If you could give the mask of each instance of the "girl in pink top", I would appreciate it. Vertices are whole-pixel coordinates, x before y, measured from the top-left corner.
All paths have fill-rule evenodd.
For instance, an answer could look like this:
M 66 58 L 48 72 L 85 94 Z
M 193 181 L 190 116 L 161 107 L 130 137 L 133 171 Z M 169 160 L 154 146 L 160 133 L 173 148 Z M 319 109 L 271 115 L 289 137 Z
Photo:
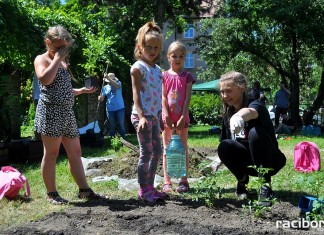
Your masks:
M 175 41 L 168 47 L 167 57 L 171 68 L 163 73 L 162 100 L 162 118 L 164 126 L 163 134 L 163 144 L 164 148 L 163 161 L 164 181 L 163 188 L 163 192 L 168 192 L 172 190 L 171 178 L 167 175 L 166 164 L 166 149 L 171 139 L 172 132 L 175 131 L 179 136 L 186 149 L 186 163 L 187 173 L 189 163 L 187 142 L 188 136 L 188 128 L 190 120 L 189 117 L 189 107 L 192 89 L 192 85 L 195 81 L 192 74 L 183 70 L 186 56 L 186 50 L 184 45 L 180 41 Z M 188 192 L 189 186 L 187 179 L 187 176 L 182 177 L 176 190 L 179 193 Z

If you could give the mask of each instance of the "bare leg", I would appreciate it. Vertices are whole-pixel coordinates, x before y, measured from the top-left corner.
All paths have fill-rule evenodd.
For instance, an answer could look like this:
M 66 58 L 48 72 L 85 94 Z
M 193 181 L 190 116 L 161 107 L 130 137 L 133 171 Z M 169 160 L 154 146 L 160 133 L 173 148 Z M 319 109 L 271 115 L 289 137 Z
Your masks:
M 163 153 L 163 166 L 164 178 L 164 182 L 165 184 L 169 184 L 171 183 L 171 179 L 169 175 L 168 177 L 167 170 L 167 164 L 166 153 L 166 149 L 170 142 L 172 133 L 171 134 L 171 129 L 167 126 L 165 126 L 164 129 L 163 133 L 162 131 L 163 141 L 163 148 L 164 146 Z
M 188 146 L 188 128 L 184 128 L 181 130 L 177 130 L 177 133 L 179 136 L 183 145 L 184 145 L 186 152 L 186 176 L 180 178 L 183 180 L 187 180 L 189 167 L 189 163 Z
M 79 138 L 74 138 L 62 137 L 62 142 L 67 153 L 69 162 L 70 171 L 76 183 L 80 189 L 88 189 L 89 187 L 88 183 L 87 182 L 84 170 L 81 158 L 81 148 Z
M 60 143 L 61 145 L 62 138 L 55 138 L 43 135 L 42 134 L 42 139 L 43 143 L 44 153 L 41 164 L 41 171 L 44 183 L 47 190 L 47 192 L 55 192 L 57 191 L 56 186 L 56 163 L 57 157 L 59 153 Z

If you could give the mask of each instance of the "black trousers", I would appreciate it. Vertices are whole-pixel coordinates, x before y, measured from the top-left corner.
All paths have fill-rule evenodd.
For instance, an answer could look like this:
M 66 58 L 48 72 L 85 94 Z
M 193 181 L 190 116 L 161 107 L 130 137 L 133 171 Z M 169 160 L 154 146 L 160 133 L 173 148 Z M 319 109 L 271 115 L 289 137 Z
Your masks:
M 243 179 L 245 175 L 258 176 L 257 170 L 247 167 L 254 165 L 258 167 L 266 168 L 270 168 L 274 169 L 264 176 L 266 182 L 271 182 L 271 176 L 276 174 L 285 166 L 286 162 L 286 158 L 284 154 L 279 150 L 274 141 L 265 130 L 264 128 L 260 127 L 255 127 L 250 130 L 248 140 L 236 140 L 228 139 L 221 141 L 218 147 L 218 154 L 221 160 L 228 169 L 233 173 L 235 177 L 239 180 Z M 248 176 L 247 179 L 245 183 L 248 183 Z
M 275 126 L 277 127 L 279 125 L 279 121 L 280 115 L 282 115 L 287 114 L 288 110 L 288 108 L 276 107 L 275 110 Z

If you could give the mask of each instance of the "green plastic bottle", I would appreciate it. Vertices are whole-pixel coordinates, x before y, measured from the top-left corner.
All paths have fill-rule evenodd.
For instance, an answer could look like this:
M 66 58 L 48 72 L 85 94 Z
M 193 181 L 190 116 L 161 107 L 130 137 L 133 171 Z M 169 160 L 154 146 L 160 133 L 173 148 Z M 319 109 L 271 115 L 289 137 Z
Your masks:
M 183 176 L 186 176 L 186 151 L 184 146 L 181 141 L 180 137 L 178 135 L 174 134 L 173 136 L 172 134 L 171 140 L 166 150 L 167 172 L 168 176 L 173 177 L 179 178 Z

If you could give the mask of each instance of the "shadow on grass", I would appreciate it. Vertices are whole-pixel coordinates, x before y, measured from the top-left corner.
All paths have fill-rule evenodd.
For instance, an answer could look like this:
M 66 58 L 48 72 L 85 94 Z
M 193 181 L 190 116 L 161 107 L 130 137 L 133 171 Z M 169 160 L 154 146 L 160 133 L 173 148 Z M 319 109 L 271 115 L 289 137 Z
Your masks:
M 279 202 L 287 202 L 296 207 L 298 207 L 299 201 L 302 195 L 303 196 L 313 196 L 305 192 L 295 192 L 283 190 L 274 190 L 274 196 L 277 200 Z M 256 190 L 252 190 L 248 198 L 250 200 L 257 200 L 258 195 Z M 223 190 L 224 193 L 232 193 L 235 195 L 236 188 L 230 188 L 228 189 Z
M 282 190 L 277 190 L 279 191 L 275 191 L 275 196 L 278 200 L 279 201 L 284 202 L 288 202 L 297 207 L 298 207 L 299 199 L 300 201 L 301 196 L 313 196 L 308 193 L 304 192 L 294 192 Z

